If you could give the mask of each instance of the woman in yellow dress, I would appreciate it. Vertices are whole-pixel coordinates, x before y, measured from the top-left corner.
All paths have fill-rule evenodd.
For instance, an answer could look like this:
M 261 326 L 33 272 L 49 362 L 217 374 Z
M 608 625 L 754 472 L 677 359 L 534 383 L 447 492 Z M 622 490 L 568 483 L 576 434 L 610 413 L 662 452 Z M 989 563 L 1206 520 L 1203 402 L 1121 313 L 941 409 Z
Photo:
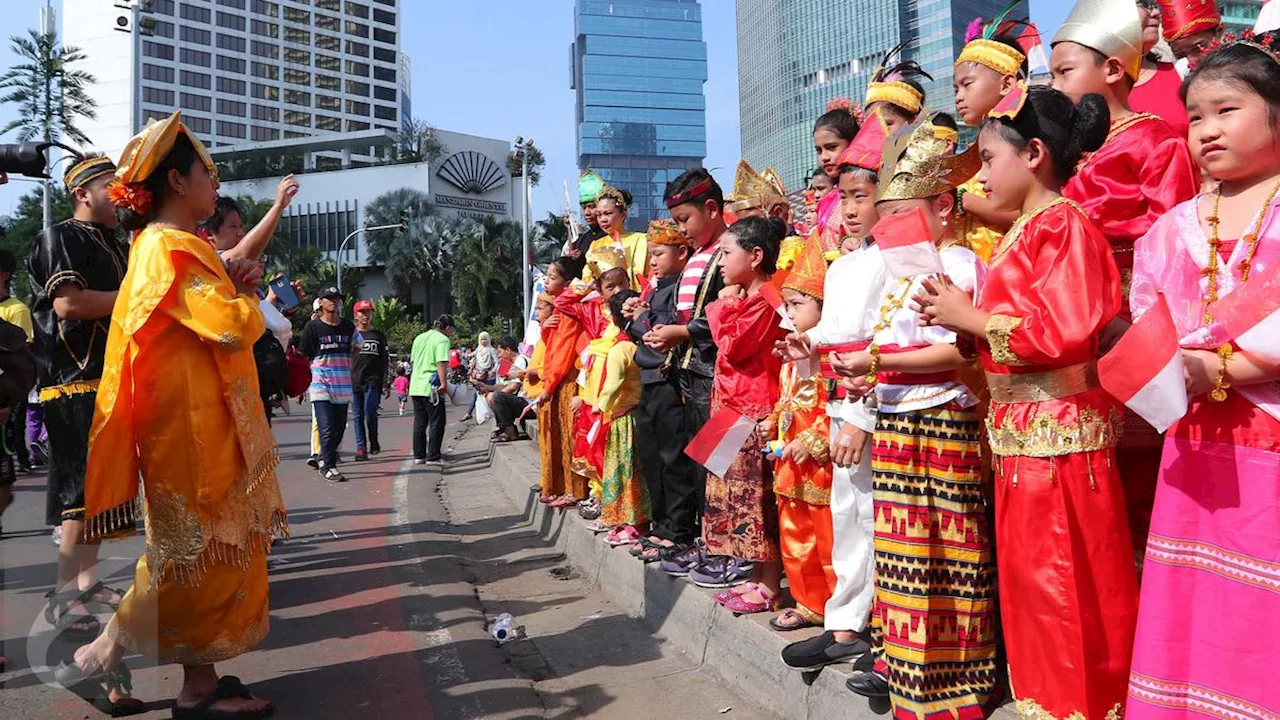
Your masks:
M 123 227 L 135 232 L 128 268 L 113 312 L 104 371 L 91 432 L 86 487 L 86 533 L 92 538 L 133 532 L 139 476 L 145 491 L 147 551 L 137 563 L 134 583 L 100 638 L 76 651 L 74 664 L 58 668 L 62 684 L 83 686 L 115 709 L 128 686 L 122 659 L 127 649 L 183 666 L 184 680 L 173 710 L 173 718 L 260 718 L 272 713 L 272 703 L 254 697 L 235 677 L 218 677 L 213 664 L 241 655 L 261 642 L 268 630 L 267 551 L 273 538 L 287 535 L 287 522 L 276 476 L 276 447 L 260 403 L 252 346 L 265 330 L 256 292 L 262 268 L 251 260 L 223 264 L 211 245 L 195 236 L 196 222 L 213 214 L 218 179 L 212 160 L 175 113 L 165 121 L 151 124 L 126 145 L 110 194 Z

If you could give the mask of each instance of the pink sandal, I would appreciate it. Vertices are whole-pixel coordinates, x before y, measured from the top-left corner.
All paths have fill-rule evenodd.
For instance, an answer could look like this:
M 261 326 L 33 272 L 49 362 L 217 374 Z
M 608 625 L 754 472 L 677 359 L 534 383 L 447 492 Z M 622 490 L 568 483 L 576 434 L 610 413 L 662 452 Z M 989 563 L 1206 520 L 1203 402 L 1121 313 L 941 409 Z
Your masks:
M 757 590 L 759 586 L 754 582 L 749 581 L 745 583 L 722 591 L 717 593 L 713 596 L 716 601 L 723 605 L 731 598 L 753 590 Z
M 624 525 L 616 529 L 605 537 L 604 543 L 613 546 L 619 546 L 630 545 L 638 541 L 640 537 L 640 533 L 632 525 Z
M 780 606 L 780 600 L 778 596 L 770 594 L 762 587 L 757 586 L 756 591 L 762 598 L 763 602 L 753 602 L 746 599 L 744 595 L 735 595 L 723 603 L 724 607 L 738 615 L 777 611 Z

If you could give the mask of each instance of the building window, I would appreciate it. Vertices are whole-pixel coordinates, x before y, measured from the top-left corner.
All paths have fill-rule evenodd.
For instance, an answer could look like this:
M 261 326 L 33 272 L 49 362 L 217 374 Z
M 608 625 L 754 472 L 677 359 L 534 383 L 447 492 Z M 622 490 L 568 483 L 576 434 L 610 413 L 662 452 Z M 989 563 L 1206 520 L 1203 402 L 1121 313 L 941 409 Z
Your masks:
M 211 75 L 187 70 L 180 70 L 180 84 L 185 89 L 203 89 L 207 90 L 211 88 Z
M 315 66 L 319 69 L 331 71 L 340 71 L 341 63 L 337 57 L 333 57 L 317 54 Z
M 219 77 L 217 84 L 218 91 L 222 93 L 238 95 L 242 96 L 246 94 L 246 83 L 242 80 L 225 77 Z
M 347 74 L 368 77 L 370 73 L 368 64 L 349 60 L 345 64 Z
M 217 121 L 217 134 L 222 137 L 245 138 L 247 134 L 247 127 L 244 123 L 221 121 Z
M 153 0 L 151 10 L 152 12 L 166 15 L 173 16 L 175 12 L 175 5 L 174 0 Z
M 211 54 L 207 52 L 199 51 L 183 47 L 180 51 L 180 58 L 182 63 L 207 67 L 211 66 Z
M 172 39 L 174 36 L 174 24 L 166 21 L 153 21 L 152 32 L 153 35 Z
M 395 0 L 374 0 L 374 1 L 387 6 L 395 7 L 396 3 Z
M 274 38 L 279 38 L 279 27 L 277 24 L 261 20 L 253 19 L 250 24 L 252 35 Z
M 246 4 L 245 0 L 217 0 L 217 4 L 223 6 L 243 10 L 246 8 Z
M 251 117 L 256 120 L 275 122 L 279 122 L 280 114 L 279 108 L 253 104 L 251 107 Z
M 340 112 L 343 104 L 339 98 L 318 94 L 316 96 L 316 107 L 320 109 Z
M 346 128 L 347 132 L 366 131 L 370 129 L 370 124 L 364 121 L 348 120 L 346 122 Z
M 187 42 L 205 45 L 211 45 L 211 32 L 206 30 L 191 26 L 182 26 L 180 29 L 180 38 L 183 42 Z
M 246 61 L 240 58 L 232 57 L 224 55 L 219 55 L 217 59 L 217 65 L 218 69 L 239 74 L 244 74 L 246 67 Z
M 290 125 L 304 127 L 311 127 L 311 117 L 310 113 L 298 111 L 287 110 L 284 115 L 284 123 Z
M 207 112 L 211 110 L 212 106 L 211 98 L 207 95 L 194 94 L 184 92 L 180 94 L 181 105 L 182 109 L 201 111 Z
M 377 80 L 395 83 L 397 79 L 397 71 L 393 68 L 388 68 L 380 66 L 374 66 L 373 71 L 373 77 Z
M 311 35 L 309 31 L 286 26 L 284 39 L 289 42 L 307 45 L 311 43 Z
M 251 128 L 251 139 L 258 142 L 280 140 L 280 130 L 275 128 L 270 128 L 255 126 Z
M 348 114 L 362 116 L 366 116 L 370 115 L 370 105 L 367 103 L 350 100 L 346 100 L 346 110 Z
M 261 41 L 253 40 L 250 45 L 251 53 L 256 56 L 274 59 L 278 59 L 279 55 L 279 46 Z
M 252 83 L 251 89 L 251 93 L 254 98 L 262 99 L 272 101 L 279 101 L 279 88 L 259 83 Z
M 199 134 L 209 134 L 212 130 L 212 124 L 209 118 L 189 115 L 184 115 L 182 118 L 183 123 L 187 125 L 189 129 Z
M 318 8 L 337 12 L 341 11 L 341 0 L 315 0 L 315 4 Z
M 143 79 L 156 81 L 164 83 L 173 83 L 175 75 L 173 68 L 144 63 L 143 66 Z
M 389 44 L 396 44 L 396 33 L 390 30 L 386 30 L 379 28 L 373 28 L 373 39 L 376 41 Z
M 346 84 L 346 89 L 348 94 L 357 95 L 366 97 L 370 95 L 370 85 L 367 83 L 348 80 Z
M 188 3 L 184 3 L 181 7 L 180 15 L 183 19 L 208 24 L 211 20 L 211 11 L 207 8 L 202 7 Z
M 168 60 L 174 60 L 174 47 L 169 45 L 150 41 L 143 41 L 143 52 L 144 56 Z
M 382 9 L 374 8 L 372 11 L 372 16 L 374 21 L 390 25 L 395 25 L 396 21 L 396 17 L 394 13 Z
M 230 13 L 219 11 L 217 14 L 217 25 L 222 28 L 233 29 L 241 31 L 245 30 L 246 26 L 245 17 Z
M 310 65 L 310 52 L 292 48 L 286 48 L 284 54 L 284 61 L 293 64 Z
M 243 37 L 230 35 L 219 33 L 217 39 L 217 46 L 221 49 L 244 53 L 246 46 L 246 41 Z
M 335 32 L 340 32 L 340 23 L 337 18 L 323 15 L 317 15 L 316 19 L 315 28 Z
M 311 95 L 309 92 L 286 89 L 284 95 L 284 101 L 288 104 L 307 107 L 311 107 Z
M 317 33 L 315 37 L 315 46 L 317 49 L 336 52 L 341 52 L 341 42 L 338 38 L 324 35 Z
M 279 80 L 279 65 L 269 64 L 254 61 L 251 65 L 252 74 L 257 77 L 275 80 Z
M 317 115 L 315 118 L 315 125 L 316 129 L 334 132 L 341 132 L 341 121 L 339 118 Z
M 275 2 L 270 2 L 267 0 L 252 0 L 251 7 L 254 13 L 265 15 L 271 17 L 279 17 L 279 5 Z
M 375 85 L 373 95 L 375 99 L 387 101 L 396 101 L 398 98 L 398 93 L 396 88 L 393 88 Z
M 347 14 L 363 18 L 369 18 L 369 6 L 354 2 L 348 0 L 345 4 L 346 12 Z
M 238 101 L 228 100 L 219 98 L 217 101 L 217 113 L 220 115 L 226 115 L 242 117 L 246 114 L 246 103 Z
M 284 72 L 284 81 L 291 84 L 307 86 L 311 86 L 311 75 L 309 72 L 290 68 L 286 68 Z
M 349 20 L 345 24 L 345 32 L 350 35 L 368 38 L 371 30 L 368 25 Z
M 347 54 L 368 57 L 370 54 L 370 48 L 368 44 L 348 40 L 346 43 L 346 50 Z
M 373 48 L 373 55 L 376 60 L 389 63 L 395 63 L 397 59 L 396 54 L 394 50 L 378 47 Z
M 284 139 L 291 139 L 304 138 L 311 137 L 311 134 L 304 132 L 298 131 L 294 131 L 286 130 L 284 133 Z
M 290 6 L 285 6 L 283 16 L 284 20 L 297 23 L 310 25 L 311 21 L 311 13 L 307 11 L 298 9 Z
M 341 89 L 341 83 L 338 78 L 326 75 L 316 74 L 315 79 L 315 87 L 320 89 L 338 91 Z
M 171 90 L 160 89 L 147 86 L 143 86 L 143 101 L 149 103 L 161 106 L 170 107 L 174 106 L 174 92 Z
M 395 107 L 391 107 L 376 105 L 374 108 L 375 117 L 386 120 L 395 120 L 397 115 L 397 110 Z

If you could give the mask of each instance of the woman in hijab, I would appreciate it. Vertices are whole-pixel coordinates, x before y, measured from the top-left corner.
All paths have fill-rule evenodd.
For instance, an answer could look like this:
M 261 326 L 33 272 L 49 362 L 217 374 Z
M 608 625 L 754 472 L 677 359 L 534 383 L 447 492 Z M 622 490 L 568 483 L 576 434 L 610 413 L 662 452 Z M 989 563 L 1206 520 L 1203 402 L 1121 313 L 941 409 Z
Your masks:
M 491 386 L 496 381 L 499 359 L 497 351 L 492 342 L 490 335 L 486 332 L 481 332 L 478 337 L 478 345 L 473 354 L 471 365 L 471 377 L 474 382 Z M 463 420 L 472 419 L 475 409 L 477 393 L 473 398 L 470 408 Z

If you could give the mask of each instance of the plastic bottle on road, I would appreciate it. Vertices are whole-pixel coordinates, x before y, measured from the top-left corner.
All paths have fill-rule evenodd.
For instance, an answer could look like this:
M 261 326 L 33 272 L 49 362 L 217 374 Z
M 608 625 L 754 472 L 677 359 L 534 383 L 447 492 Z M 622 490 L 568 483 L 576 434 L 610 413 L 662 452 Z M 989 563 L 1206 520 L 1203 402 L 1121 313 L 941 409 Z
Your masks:
M 517 632 L 515 625 L 513 616 L 508 613 L 502 613 L 493 622 L 491 626 L 491 635 L 500 643 L 506 642 L 515 639 Z

